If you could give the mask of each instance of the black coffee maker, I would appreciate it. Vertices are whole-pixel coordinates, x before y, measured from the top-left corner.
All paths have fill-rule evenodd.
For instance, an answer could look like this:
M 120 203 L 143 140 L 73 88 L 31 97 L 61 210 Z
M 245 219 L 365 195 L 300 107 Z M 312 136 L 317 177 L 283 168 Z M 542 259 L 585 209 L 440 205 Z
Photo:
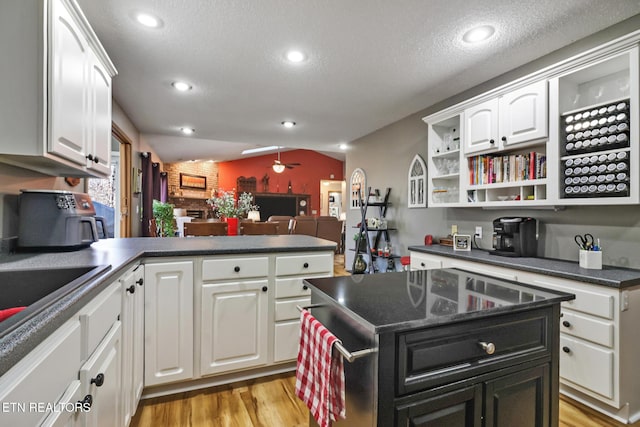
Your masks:
M 490 252 L 491 254 L 504 256 L 517 257 L 535 257 L 537 253 L 537 223 L 535 219 L 528 217 L 501 217 L 493 221 L 493 243 L 494 251 Z

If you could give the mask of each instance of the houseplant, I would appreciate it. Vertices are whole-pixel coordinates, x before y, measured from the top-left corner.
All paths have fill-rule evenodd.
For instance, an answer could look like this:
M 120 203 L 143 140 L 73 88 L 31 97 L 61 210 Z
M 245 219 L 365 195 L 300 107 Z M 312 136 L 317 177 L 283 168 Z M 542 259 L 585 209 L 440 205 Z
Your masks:
M 157 200 L 153 200 L 153 216 L 156 221 L 157 226 L 158 230 L 158 235 L 161 237 L 167 237 L 174 236 L 174 215 L 173 213 L 174 205 L 169 203 L 164 203 Z
M 253 203 L 253 197 L 251 193 L 244 192 L 237 197 L 235 191 L 219 191 L 217 194 L 212 191 L 212 197 L 206 202 L 211 205 L 215 216 L 222 219 L 228 223 L 228 235 L 237 235 L 238 223 L 239 218 L 245 217 L 249 211 L 256 211 L 260 208 Z

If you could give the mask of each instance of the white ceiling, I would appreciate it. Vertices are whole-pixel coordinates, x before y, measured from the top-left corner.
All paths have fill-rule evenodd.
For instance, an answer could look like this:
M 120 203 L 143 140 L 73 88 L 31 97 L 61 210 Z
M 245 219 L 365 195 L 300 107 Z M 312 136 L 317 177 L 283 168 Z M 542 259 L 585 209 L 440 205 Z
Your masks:
M 330 152 L 340 158 L 338 144 L 353 140 L 640 12 L 640 0 L 631 0 L 301 0 L 77 0 L 120 73 L 114 80 L 114 98 L 164 162 L 195 159 L 227 160 L 241 157 L 240 150 L 250 147 L 276 145 Z M 493 25 L 497 31 L 490 40 L 474 46 L 462 43 L 461 36 L 468 29 L 483 24 Z M 158 30 L 141 27 L 132 17 L 139 10 L 159 16 L 164 23 Z M 294 47 L 307 53 L 308 61 L 295 65 L 285 62 L 284 53 Z M 170 87 L 174 80 L 187 80 L 194 88 L 183 94 Z M 181 126 L 193 127 L 197 133 L 187 138 L 178 132 Z M 298 125 L 288 131 L 279 124 L 284 120 L 294 120 Z

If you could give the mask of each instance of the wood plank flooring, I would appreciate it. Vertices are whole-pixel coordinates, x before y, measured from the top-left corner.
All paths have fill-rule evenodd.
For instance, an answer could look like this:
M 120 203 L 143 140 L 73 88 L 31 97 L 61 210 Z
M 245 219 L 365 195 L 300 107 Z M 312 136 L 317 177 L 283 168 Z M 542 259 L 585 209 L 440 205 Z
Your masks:
M 130 426 L 132 427 L 308 427 L 308 409 L 295 395 L 295 378 L 292 374 L 283 374 L 206 389 L 144 400 L 140 404 Z M 565 397 L 560 398 L 560 418 L 559 427 L 620 427 L 624 425 Z M 334 272 L 336 276 L 350 274 L 344 269 L 344 255 L 337 255 L 335 259 Z M 640 421 L 632 426 L 640 427 Z
M 281 374 L 273 376 L 206 389 L 157 398 L 142 400 L 130 427 L 290 427 L 308 427 L 308 409 L 295 395 L 295 374 Z M 622 427 L 622 424 L 565 397 L 560 398 L 560 418 L 559 427 Z M 640 422 L 632 425 L 639 427 Z

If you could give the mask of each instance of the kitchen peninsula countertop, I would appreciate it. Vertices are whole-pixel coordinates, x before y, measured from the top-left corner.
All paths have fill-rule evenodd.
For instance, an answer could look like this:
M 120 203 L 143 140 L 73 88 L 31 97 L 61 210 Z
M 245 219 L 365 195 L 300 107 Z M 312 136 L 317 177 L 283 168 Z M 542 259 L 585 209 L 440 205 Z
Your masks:
M 438 269 L 404 272 L 311 279 L 304 280 L 312 287 L 312 295 L 317 295 L 313 290 L 319 291 L 324 298 L 349 314 L 370 332 L 375 333 L 397 332 L 468 320 L 526 309 L 547 306 L 575 298 L 572 294 L 550 290 L 456 269 Z
M 333 242 L 305 235 L 276 235 L 272 236 L 233 236 L 170 238 L 139 238 L 105 239 L 93 244 L 88 248 L 71 252 L 56 252 L 38 253 L 20 252 L 0 256 L 0 271 L 39 269 L 49 269 L 65 267 L 110 266 L 107 270 L 102 270 L 79 287 L 70 290 L 49 304 L 42 310 L 16 323 L 4 328 L 0 325 L 0 376 L 4 373 L 60 326 L 122 273 L 131 264 L 143 258 L 158 257 L 223 255 L 238 255 L 252 253 L 275 253 L 318 251 L 333 251 L 337 245 Z
M 423 246 L 411 246 L 407 249 L 412 251 L 448 257 L 502 267 L 520 270 L 605 286 L 621 289 L 640 285 L 640 270 L 608 266 L 603 266 L 602 270 L 581 268 L 577 262 L 557 259 L 529 257 L 509 257 L 493 255 L 487 251 L 475 249 L 468 251 L 454 251 L 451 247 L 440 245 L 427 245 Z

